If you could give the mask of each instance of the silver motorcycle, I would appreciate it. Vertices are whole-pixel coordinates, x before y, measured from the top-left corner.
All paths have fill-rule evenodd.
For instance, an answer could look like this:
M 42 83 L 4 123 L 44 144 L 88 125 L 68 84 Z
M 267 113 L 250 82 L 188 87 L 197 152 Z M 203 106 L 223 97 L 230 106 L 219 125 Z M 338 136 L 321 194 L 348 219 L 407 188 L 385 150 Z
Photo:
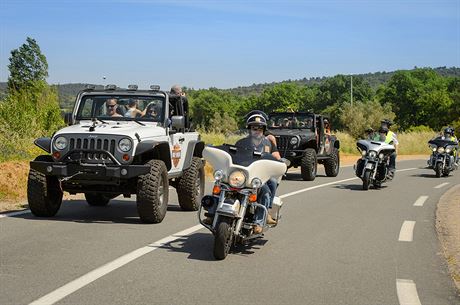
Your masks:
M 215 258 L 221 260 L 225 258 L 234 245 L 247 243 L 249 241 L 262 236 L 264 232 L 275 225 L 270 226 L 265 223 L 269 212 L 273 219 L 279 222 L 281 215 L 282 200 L 278 197 L 274 198 L 272 207 L 270 211 L 261 203 L 259 191 L 265 183 L 279 183 L 287 170 L 288 161 L 282 162 L 275 160 L 270 154 L 266 155 L 258 154 L 244 148 L 228 145 L 217 147 L 206 147 L 203 151 L 203 158 L 210 163 L 214 170 L 214 183 L 212 194 L 204 197 L 198 212 L 199 222 L 214 234 L 214 248 L 213 253 Z M 255 217 L 258 208 L 263 210 L 263 232 L 258 234 L 254 233 Z
M 357 164 L 355 165 L 356 175 L 363 181 L 363 190 L 368 190 L 371 184 L 376 188 L 380 188 L 382 184 L 388 180 L 393 178 L 392 173 L 389 173 L 388 164 L 390 156 L 395 152 L 395 146 L 384 142 L 369 140 L 359 140 L 357 143 L 357 149 L 361 152 L 362 158 L 358 160 Z
M 454 155 L 454 151 L 458 151 L 459 143 L 448 140 L 443 137 L 439 137 L 434 139 L 433 139 L 428 142 L 429 146 L 432 151 L 432 155 L 431 155 L 427 165 L 435 171 L 436 177 L 447 176 L 449 175 L 451 171 L 455 170 L 458 166 L 456 158 L 459 157 Z

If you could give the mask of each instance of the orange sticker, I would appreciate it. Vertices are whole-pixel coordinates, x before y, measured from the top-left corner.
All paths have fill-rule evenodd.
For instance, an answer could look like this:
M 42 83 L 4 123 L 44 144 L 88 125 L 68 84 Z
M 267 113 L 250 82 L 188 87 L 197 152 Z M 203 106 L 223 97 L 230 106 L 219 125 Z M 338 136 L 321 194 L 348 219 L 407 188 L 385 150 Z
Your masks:
M 172 153 L 172 159 L 174 167 L 177 167 L 181 158 L 181 149 L 180 145 L 176 144 L 173 146 Z

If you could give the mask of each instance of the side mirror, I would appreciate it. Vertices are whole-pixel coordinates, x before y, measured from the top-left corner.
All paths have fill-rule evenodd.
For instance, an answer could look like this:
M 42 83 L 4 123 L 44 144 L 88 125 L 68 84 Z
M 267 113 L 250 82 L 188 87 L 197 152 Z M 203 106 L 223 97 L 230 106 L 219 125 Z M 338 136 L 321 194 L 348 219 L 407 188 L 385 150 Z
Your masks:
M 185 127 L 185 117 L 183 116 L 172 116 L 171 119 L 171 125 L 172 129 L 177 130 L 184 129 Z
M 73 120 L 72 113 L 65 113 L 64 116 L 64 120 L 65 124 L 70 125 L 74 124 L 73 123 Z

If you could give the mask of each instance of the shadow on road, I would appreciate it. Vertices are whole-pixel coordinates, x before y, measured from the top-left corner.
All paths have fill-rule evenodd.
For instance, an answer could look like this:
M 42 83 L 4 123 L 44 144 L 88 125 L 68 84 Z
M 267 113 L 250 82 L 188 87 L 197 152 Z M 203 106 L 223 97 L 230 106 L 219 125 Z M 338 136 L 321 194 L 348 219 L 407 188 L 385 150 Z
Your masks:
M 12 217 L 38 221 L 43 220 L 75 222 L 80 223 L 108 223 L 143 224 L 139 218 L 135 201 L 119 200 L 114 199 L 106 206 L 89 206 L 85 200 L 69 200 L 63 201 L 61 208 L 55 216 L 51 217 L 36 217 L 30 213 L 13 216 Z M 178 205 L 170 204 L 168 207 L 168 213 L 173 213 L 177 212 L 186 213 Z
M 207 261 L 214 261 L 216 260 L 213 255 L 214 238 L 212 234 L 208 233 L 196 233 L 189 236 L 178 239 L 163 246 L 160 248 L 173 252 L 188 253 L 187 259 Z M 244 256 L 253 254 L 258 249 L 268 241 L 260 238 L 245 245 L 238 245 L 232 249 L 229 255 L 240 255 Z
M 410 176 L 412 177 L 418 177 L 425 178 L 438 179 L 435 174 L 434 172 L 431 174 L 425 174 L 427 173 L 420 174 L 416 174 Z
M 339 185 L 335 185 L 334 188 L 341 189 L 356 191 L 364 191 L 363 188 L 362 184 L 337 184 Z M 379 188 L 375 188 L 372 186 L 371 185 L 370 190 L 378 190 L 387 188 L 387 186 L 385 185 L 383 185 Z
M 283 177 L 283 180 L 294 181 L 304 181 L 300 173 L 287 173 L 286 176 Z M 317 177 L 328 177 L 325 175 L 317 174 L 316 178 Z

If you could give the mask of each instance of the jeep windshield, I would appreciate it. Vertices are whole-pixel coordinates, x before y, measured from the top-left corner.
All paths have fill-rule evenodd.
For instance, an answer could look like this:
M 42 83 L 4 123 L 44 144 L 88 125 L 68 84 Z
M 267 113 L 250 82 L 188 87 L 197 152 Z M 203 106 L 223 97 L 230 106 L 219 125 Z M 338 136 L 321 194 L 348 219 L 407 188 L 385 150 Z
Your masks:
M 126 121 L 142 121 L 164 123 L 164 111 L 165 97 L 161 95 L 156 96 L 128 95 L 100 95 L 84 95 L 81 100 L 76 117 L 77 120 L 89 120 L 96 118 L 105 121 L 109 120 Z
M 271 129 L 309 129 L 313 128 L 314 124 L 314 116 L 311 114 L 287 113 L 276 113 L 270 115 L 268 123 L 268 128 Z

